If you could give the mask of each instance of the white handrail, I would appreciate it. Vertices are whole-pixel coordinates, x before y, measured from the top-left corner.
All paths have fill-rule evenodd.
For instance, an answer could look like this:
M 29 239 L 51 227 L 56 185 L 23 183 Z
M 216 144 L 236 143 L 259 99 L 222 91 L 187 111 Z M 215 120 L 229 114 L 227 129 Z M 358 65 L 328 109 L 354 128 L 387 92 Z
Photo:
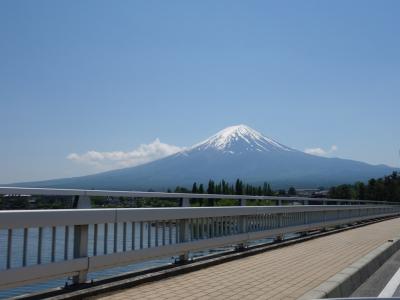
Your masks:
M 291 197 L 269 196 L 237 195 L 215 194 L 178 193 L 153 192 L 131 191 L 99 190 L 71 189 L 41 188 L 9 187 L 0 187 L 0 195 L 36 195 L 59 196 L 90 196 L 88 197 L 100 196 L 143 198 L 156 198 L 191 199 L 223 199 L 240 200 L 244 199 L 249 200 L 272 200 L 277 201 L 322 202 L 350 203 L 361 204 L 396 204 L 393 202 L 384 201 L 362 200 L 341 199 L 323 198 L 319 198 L 299 197 L 295 196 Z
M 374 208 L 388 208 L 384 205 L 378 206 L 341 206 L 331 205 L 291 206 L 287 206 L 248 206 L 244 207 L 236 206 L 223 207 L 169 208 L 116 208 L 94 209 L 68 209 L 46 210 L 0 210 L 0 229 L 8 229 L 38 227 L 70 226 L 90 224 L 111 223 L 129 222 L 133 220 L 137 222 L 145 222 L 157 220 L 175 220 L 201 218 L 232 217 L 239 216 L 248 216 L 260 214 L 281 214 L 302 213 L 307 212 L 312 213 L 325 212 L 352 211 L 357 210 L 361 207 L 366 210 Z

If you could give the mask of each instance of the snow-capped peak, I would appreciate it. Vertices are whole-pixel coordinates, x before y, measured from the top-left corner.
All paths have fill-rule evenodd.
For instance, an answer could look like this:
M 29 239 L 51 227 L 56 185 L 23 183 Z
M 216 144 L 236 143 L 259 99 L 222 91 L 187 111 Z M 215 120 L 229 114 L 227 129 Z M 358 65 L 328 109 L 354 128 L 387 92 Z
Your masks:
M 194 145 L 191 150 L 195 149 L 198 150 L 212 149 L 230 153 L 240 153 L 246 151 L 257 151 L 261 152 L 268 151 L 293 151 L 293 150 L 271 139 L 264 136 L 257 131 L 245 125 L 237 125 L 225 128 L 201 143 Z

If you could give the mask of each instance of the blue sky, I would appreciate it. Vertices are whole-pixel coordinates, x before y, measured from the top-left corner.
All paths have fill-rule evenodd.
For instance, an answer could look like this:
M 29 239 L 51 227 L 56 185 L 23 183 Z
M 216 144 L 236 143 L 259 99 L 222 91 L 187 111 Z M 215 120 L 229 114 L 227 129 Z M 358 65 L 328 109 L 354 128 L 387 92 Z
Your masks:
M 193 144 L 227 126 L 244 123 L 288 146 L 298 149 L 322 148 L 326 155 L 399 166 L 400 90 L 400 1 L 113 1 L 4 1 L 0 1 L 0 107 L 1 111 L 0 142 L 0 183 L 81 175 L 115 167 L 121 156 L 129 160 L 121 163 L 138 163 L 137 159 L 150 159 Z M 86 161 L 87 151 L 109 163 L 105 166 Z

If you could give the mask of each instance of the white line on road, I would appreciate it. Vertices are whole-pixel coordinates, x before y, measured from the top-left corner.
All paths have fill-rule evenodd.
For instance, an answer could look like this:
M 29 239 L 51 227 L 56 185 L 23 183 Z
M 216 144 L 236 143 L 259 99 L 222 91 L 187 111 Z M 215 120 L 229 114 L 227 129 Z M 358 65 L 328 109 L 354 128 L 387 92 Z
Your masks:
M 379 298 L 389 298 L 393 296 L 400 284 L 400 269 L 397 270 L 397 271 L 390 280 L 381 292 L 378 297 Z

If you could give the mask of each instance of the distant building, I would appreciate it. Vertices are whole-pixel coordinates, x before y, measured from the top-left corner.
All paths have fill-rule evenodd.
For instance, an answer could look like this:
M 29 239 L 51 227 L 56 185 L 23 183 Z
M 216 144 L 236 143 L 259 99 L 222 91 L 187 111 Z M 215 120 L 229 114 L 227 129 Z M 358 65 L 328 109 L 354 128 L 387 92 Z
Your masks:
M 297 195 L 297 196 L 302 197 L 323 198 L 326 198 L 328 195 L 329 190 L 311 189 L 296 189 Z

